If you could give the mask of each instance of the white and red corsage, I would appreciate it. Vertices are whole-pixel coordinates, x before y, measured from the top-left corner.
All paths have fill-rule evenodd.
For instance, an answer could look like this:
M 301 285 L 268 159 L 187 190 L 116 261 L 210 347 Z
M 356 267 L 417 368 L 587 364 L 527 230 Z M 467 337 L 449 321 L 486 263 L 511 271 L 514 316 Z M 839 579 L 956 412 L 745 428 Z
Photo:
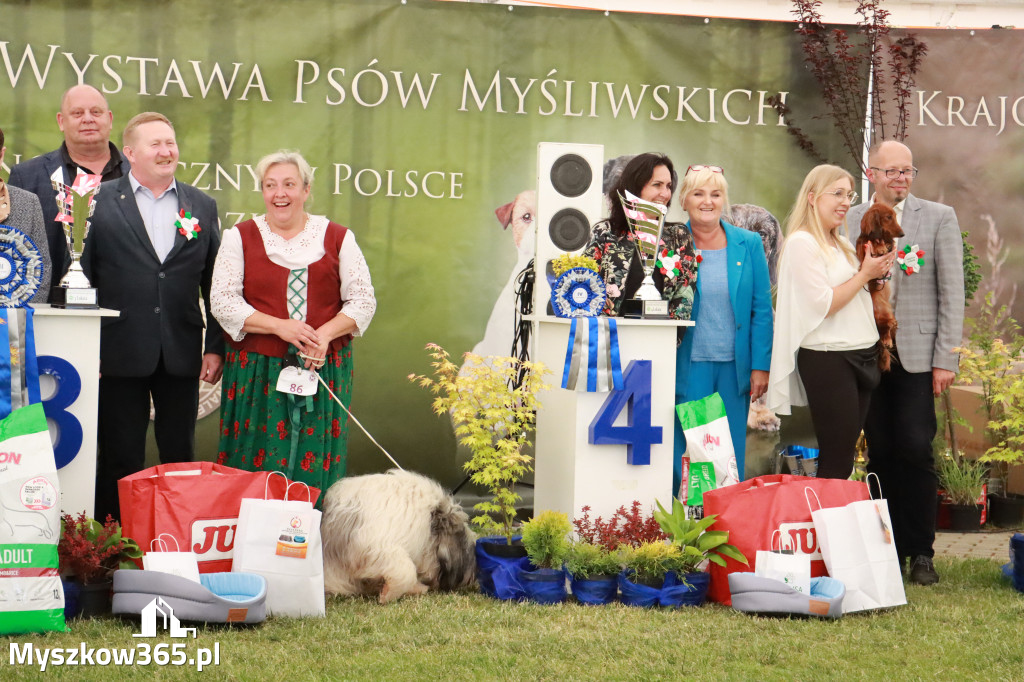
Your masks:
M 924 258 L 925 252 L 916 244 L 903 247 L 898 251 L 896 261 L 907 276 L 919 273 L 924 264 Z
M 179 213 L 179 218 L 175 221 L 175 225 L 178 229 L 179 233 L 185 236 L 187 241 L 198 237 L 198 233 L 203 229 L 199 225 L 198 219 L 193 217 L 191 213 L 181 209 Z

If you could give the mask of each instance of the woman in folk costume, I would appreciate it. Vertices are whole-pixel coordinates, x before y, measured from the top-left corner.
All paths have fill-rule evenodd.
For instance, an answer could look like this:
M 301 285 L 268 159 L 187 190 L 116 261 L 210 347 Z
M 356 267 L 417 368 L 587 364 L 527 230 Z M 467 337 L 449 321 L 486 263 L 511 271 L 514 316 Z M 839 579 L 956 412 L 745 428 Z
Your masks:
M 316 371 L 346 406 L 350 403 L 353 367 L 351 339 L 366 332 L 377 305 L 367 264 L 352 232 L 322 216 L 309 215 L 304 206 L 310 195 L 312 170 L 302 155 L 282 150 L 262 158 L 256 168 L 267 212 L 224 232 L 213 276 L 212 311 L 226 333 L 231 348 L 225 357 L 218 463 L 253 471 L 282 471 L 290 478 L 324 490 L 346 473 L 347 414 L 319 384 L 308 396 L 288 392 L 294 377 L 284 380 L 284 391 L 278 390 L 282 369 L 287 377 L 298 368 Z

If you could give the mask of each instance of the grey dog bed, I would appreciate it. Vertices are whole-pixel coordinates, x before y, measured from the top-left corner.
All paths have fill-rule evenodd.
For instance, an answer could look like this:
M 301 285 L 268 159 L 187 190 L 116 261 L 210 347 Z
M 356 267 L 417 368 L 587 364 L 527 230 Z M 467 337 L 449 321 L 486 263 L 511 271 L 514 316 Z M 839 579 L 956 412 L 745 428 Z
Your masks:
M 841 581 L 828 577 L 811 578 L 810 594 L 806 595 L 796 591 L 781 581 L 757 576 L 753 573 L 732 573 L 728 575 L 733 609 L 745 612 L 772 614 L 796 614 L 832 618 L 842 617 L 842 604 L 845 593 L 845 586 Z
M 155 598 L 160 597 L 173 609 L 174 616 L 180 620 L 211 623 L 240 623 L 251 624 L 263 622 L 266 617 L 267 584 L 264 577 L 248 573 L 212 573 L 199 575 L 201 583 L 167 573 L 150 570 L 119 570 L 114 572 L 112 610 L 114 614 L 139 615 Z

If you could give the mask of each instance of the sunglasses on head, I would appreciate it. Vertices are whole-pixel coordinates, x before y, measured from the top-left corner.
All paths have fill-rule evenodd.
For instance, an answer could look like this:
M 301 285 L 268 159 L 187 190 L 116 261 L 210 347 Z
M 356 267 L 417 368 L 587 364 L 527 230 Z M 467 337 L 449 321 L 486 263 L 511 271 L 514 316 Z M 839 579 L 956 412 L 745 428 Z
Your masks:
M 724 174 L 724 170 L 721 166 L 711 165 L 696 164 L 694 165 L 690 165 L 687 170 L 687 174 L 691 171 L 698 172 L 706 170 L 716 173 Z

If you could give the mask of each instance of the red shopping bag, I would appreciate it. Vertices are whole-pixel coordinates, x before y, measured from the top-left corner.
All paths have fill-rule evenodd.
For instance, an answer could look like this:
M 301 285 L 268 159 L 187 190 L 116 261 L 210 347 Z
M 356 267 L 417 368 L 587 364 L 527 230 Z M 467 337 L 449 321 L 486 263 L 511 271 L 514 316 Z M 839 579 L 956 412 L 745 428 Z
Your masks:
M 772 534 L 778 531 L 782 538 L 782 548 L 811 556 L 811 575 L 815 577 L 827 575 L 804 492 L 805 488 L 814 489 L 824 507 L 844 506 L 852 502 L 871 499 L 865 482 L 779 474 L 757 477 L 731 486 L 704 492 L 704 515 L 718 515 L 712 530 L 729 531 L 728 542 L 737 547 L 751 563 L 747 566 L 728 558 L 724 567 L 711 563 L 711 583 L 707 598 L 728 605 L 732 604 L 727 575 L 732 572 L 747 572 L 755 570 L 756 551 L 772 549 Z
M 282 475 L 271 476 L 271 472 L 249 472 L 208 462 L 187 462 L 159 465 L 120 479 L 118 485 L 123 533 L 146 548 L 160 533 L 168 533 L 183 541 L 197 557 L 200 573 L 225 572 L 231 571 L 234 537 L 242 498 L 284 499 L 289 480 Z M 315 488 L 309 488 L 314 504 L 321 491 Z

